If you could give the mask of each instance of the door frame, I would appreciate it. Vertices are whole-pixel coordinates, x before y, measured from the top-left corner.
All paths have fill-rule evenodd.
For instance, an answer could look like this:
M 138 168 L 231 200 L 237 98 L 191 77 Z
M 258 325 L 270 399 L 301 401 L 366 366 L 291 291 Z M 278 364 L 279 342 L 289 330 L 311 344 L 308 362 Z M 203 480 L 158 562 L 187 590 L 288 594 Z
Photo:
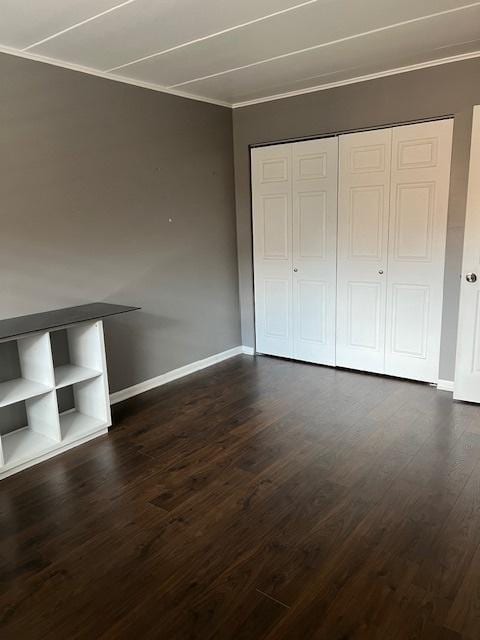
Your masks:
M 370 131 L 375 131 L 388 128 L 392 128 L 438 121 L 440 120 L 455 119 L 455 113 L 448 113 L 442 115 L 403 121 L 387 122 L 377 125 L 330 131 L 325 133 L 314 134 L 307 136 L 294 137 L 279 139 L 272 141 L 265 141 L 257 143 L 252 143 L 248 145 L 249 155 L 251 161 L 251 149 L 278 145 L 327 138 L 336 137 L 353 133 L 358 133 Z

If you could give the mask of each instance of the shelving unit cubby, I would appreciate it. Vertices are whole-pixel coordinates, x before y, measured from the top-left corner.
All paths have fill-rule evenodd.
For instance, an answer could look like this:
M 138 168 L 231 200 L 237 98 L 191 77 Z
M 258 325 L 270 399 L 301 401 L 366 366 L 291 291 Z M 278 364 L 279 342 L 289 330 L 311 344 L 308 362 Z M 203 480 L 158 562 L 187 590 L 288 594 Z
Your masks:
M 34 333 L 21 337 L 5 338 L 0 344 L 0 479 L 108 431 L 111 420 L 102 320 L 96 320 Z

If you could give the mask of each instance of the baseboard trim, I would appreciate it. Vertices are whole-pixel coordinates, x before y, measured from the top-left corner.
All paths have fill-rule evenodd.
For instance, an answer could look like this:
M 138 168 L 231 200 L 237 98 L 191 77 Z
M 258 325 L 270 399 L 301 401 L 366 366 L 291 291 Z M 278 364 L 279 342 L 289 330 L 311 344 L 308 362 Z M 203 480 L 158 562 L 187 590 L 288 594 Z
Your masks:
M 249 347 L 239 346 L 227 350 L 170 371 L 151 379 L 142 382 L 114 393 L 110 394 L 110 402 L 112 405 L 173 381 L 238 355 L 245 354 L 253 355 L 253 349 Z
M 453 394 L 454 388 L 454 381 L 447 380 L 443 380 L 439 379 L 437 385 L 437 390 L 452 392 Z
M 142 382 L 114 393 L 110 394 L 110 402 L 112 405 L 168 383 L 228 359 L 235 356 L 243 354 L 253 356 L 255 353 L 255 348 L 243 345 L 232 348 L 170 371 L 151 379 Z M 454 392 L 454 381 L 439 379 L 437 385 L 437 390 L 450 392 Z

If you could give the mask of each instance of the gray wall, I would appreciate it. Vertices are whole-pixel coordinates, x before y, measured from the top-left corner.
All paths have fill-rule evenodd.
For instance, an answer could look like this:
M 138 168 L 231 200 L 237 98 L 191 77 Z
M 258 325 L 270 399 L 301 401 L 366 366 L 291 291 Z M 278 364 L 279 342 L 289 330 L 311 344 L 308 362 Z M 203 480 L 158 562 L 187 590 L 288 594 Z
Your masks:
M 232 110 L 130 86 L 35 62 L 0 54 L 0 318 L 100 300 L 141 306 L 143 311 L 105 321 L 111 390 L 115 391 L 240 344 L 232 152 Z
M 236 109 L 233 114 L 238 248 L 242 343 L 249 346 L 254 346 L 254 326 L 251 213 L 250 200 L 249 145 L 341 131 L 453 114 L 455 118 L 448 226 L 440 375 L 444 379 L 453 380 L 462 249 L 472 112 L 472 106 L 480 103 L 480 59 L 473 59 L 313 93 Z

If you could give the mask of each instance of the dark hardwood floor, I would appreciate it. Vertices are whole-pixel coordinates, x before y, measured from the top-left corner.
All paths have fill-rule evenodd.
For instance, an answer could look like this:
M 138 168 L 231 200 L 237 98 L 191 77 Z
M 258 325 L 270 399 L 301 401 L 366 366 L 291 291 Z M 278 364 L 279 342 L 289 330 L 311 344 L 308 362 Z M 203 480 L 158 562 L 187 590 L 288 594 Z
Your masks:
M 262 357 L 240 356 L 114 407 L 114 427 L 109 435 L 1 482 L 0 636 L 2 640 L 69 639 L 318 640 L 402 640 L 406 639 L 473 640 L 480 638 L 480 407 L 453 402 L 451 396 L 426 385 Z

